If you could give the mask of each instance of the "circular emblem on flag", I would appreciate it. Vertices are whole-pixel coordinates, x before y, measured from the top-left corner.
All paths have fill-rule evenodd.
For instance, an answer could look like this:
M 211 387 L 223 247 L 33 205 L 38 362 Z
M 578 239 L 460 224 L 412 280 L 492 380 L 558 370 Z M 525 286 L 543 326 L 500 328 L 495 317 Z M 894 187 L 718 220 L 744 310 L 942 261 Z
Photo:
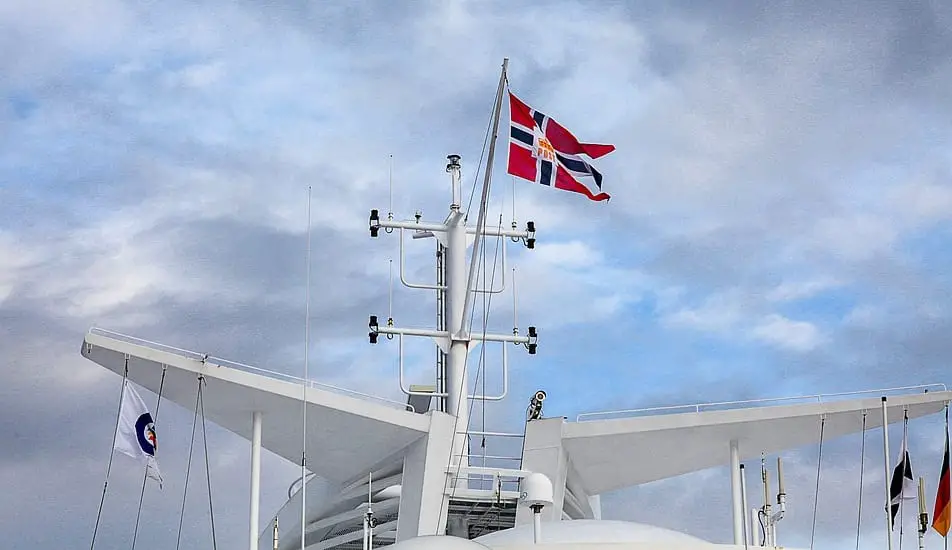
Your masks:
M 157 439 L 151 414 L 147 412 L 139 416 L 136 422 L 136 435 L 140 448 L 148 455 L 153 456 L 157 447 Z

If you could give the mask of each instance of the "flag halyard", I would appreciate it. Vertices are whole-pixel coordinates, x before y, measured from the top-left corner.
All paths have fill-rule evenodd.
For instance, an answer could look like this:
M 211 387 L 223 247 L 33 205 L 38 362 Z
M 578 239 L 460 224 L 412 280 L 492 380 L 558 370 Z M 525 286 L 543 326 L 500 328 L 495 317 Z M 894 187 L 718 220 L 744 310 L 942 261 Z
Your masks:
M 533 182 L 584 195 L 594 201 L 609 200 L 610 195 L 602 191 L 602 174 L 583 157 L 598 158 L 614 151 L 615 147 L 610 145 L 582 143 L 570 132 L 549 116 L 532 108 L 518 98 L 510 90 L 510 127 L 509 156 L 507 173 Z

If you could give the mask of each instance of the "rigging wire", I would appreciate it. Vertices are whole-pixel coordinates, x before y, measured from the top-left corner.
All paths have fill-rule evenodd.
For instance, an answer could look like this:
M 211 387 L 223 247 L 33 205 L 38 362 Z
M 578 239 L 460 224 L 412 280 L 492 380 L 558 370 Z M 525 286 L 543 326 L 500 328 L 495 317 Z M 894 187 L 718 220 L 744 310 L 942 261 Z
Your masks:
M 107 490 L 111 467 L 115 450 L 115 444 L 121 412 L 122 401 L 127 381 L 129 358 L 126 354 L 125 359 L 120 394 L 119 404 L 117 408 L 116 421 L 116 429 L 113 435 L 113 440 L 108 461 L 106 474 L 101 499 L 92 537 L 90 549 L 93 550 L 102 514 L 103 505 Z
M 206 427 L 202 387 L 206 382 L 204 377 L 200 377 L 199 400 L 201 409 L 202 431 L 205 459 L 206 475 L 210 518 L 212 537 L 212 543 L 213 549 L 217 550 L 217 540 L 215 528 L 212 494 L 211 486 L 209 460 L 207 441 Z
M 478 180 L 483 160 L 490 137 L 493 124 L 493 119 L 495 115 L 495 96 L 494 98 L 492 107 L 490 110 L 490 116 L 485 135 L 476 171 L 474 175 L 473 184 L 471 190 L 470 196 L 467 203 L 466 213 L 464 217 L 463 224 L 468 220 L 468 216 L 472 206 L 478 184 Z
M 488 313 L 491 306 L 492 298 L 492 294 L 487 292 L 483 293 L 484 303 L 484 309 L 482 319 L 482 331 L 483 340 L 480 347 L 480 358 L 477 365 L 476 376 L 476 383 L 478 386 L 481 372 L 483 383 L 485 388 L 486 369 L 485 368 L 485 352 L 486 346 L 485 337 L 488 331 Z M 484 284 L 488 284 L 487 289 L 492 289 L 495 280 L 496 268 L 498 261 L 501 237 L 497 237 L 492 271 L 488 283 L 485 279 L 486 264 L 485 247 L 483 247 L 483 254 Z M 468 418 L 471 422 L 474 407 L 477 400 L 473 399 L 469 405 Z M 485 398 L 480 402 L 485 416 Z M 475 303 L 472 311 L 470 323 L 475 316 Z M 457 476 L 461 466 L 462 460 L 457 464 Z M 453 486 L 453 495 L 455 496 L 456 485 Z M 466 369 L 466 362 L 464 362 L 464 376 Z M 501 218 L 500 216 L 499 228 L 501 229 Z M 485 441 L 485 435 L 482 440 Z
M 132 545 L 132 550 L 134 550 L 137 542 L 137 535 L 140 522 L 141 512 L 144 496 L 144 492 L 148 476 L 148 465 L 143 475 L 134 531 Z M 155 414 L 153 420 L 153 424 L 157 423 L 159 410 L 161 403 L 161 399 L 163 392 L 165 376 L 166 376 L 167 365 L 163 365 L 158 394 L 156 403 Z
M 479 370 L 483 369 L 482 384 L 482 394 L 483 398 L 480 403 L 482 422 L 482 431 L 486 432 L 486 383 L 488 372 L 486 366 L 486 343 L 484 339 L 480 347 L 480 362 L 477 368 L 477 384 L 479 379 Z M 483 337 L 487 333 L 489 313 L 491 300 L 491 292 L 483 292 Z M 485 289 L 489 290 L 493 289 L 496 264 L 498 257 L 501 242 L 503 247 L 507 245 L 500 235 L 496 241 L 496 248 L 494 252 L 493 267 L 493 273 L 492 280 Z M 484 432 L 481 438 L 481 445 L 483 456 L 483 466 L 486 466 L 486 436 Z M 483 247 L 482 261 L 483 273 L 483 280 L 485 285 L 487 272 L 485 247 Z M 503 215 L 501 210 L 497 230 L 501 231 L 502 227 Z
M 862 510 L 862 500 L 864 484 L 864 475 L 865 453 L 866 435 L 867 413 L 865 410 L 863 413 L 863 425 L 861 451 L 860 483 L 859 488 L 858 510 L 857 517 L 856 540 L 856 550 L 859 550 L 861 528 Z
M 481 402 L 480 406 L 481 410 L 481 431 L 486 432 L 486 403 L 485 399 L 486 393 L 486 373 L 484 372 L 482 379 L 482 394 L 484 398 Z M 480 354 L 480 365 L 477 370 L 477 379 L 478 377 L 480 368 L 485 368 L 485 352 L 486 344 L 484 340 L 481 345 Z M 483 456 L 482 467 L 486 467 L 486 436 L 484 432 L 481 437 L 481 447 Z M 488 293 L 483 293 L 483 315 L 485 320 L 488 316 L 488 308 L 487 303 Z M 486 276 L 486 260 L 485 247 L 483 247 L 483 279 L 485 282 Z M 501 225 L 501 217 L 500 219 L 500 227 Z
M 180 550 L 181 537 L 184 519 L 184 515 L 187 496 L 188 484 L 190 473 L 190 469 L 194 443 L 195 431 L 197 423 L 197 419 L 199 410 L 199 403 L 201 396 L 201 391 L 202 375 L 198 376 L 198 388 L 194 410 L 193 423 L 186 467 L 186 476 L 184 485 L 182 506 L 178 528 L 177 540 L 176 545 L 176 550 Z
M 814 498 L 814 503 L 813 518 L 811 536 L 810 549 L 812 550 L 814 546 L 816 527 L 818 503 L 818 495 L 820 483 L 820 476 L 824 436 L 825 422 L 825 414 L 821 418 L 821 422 L 818 454 L 817 465 L 816 486 Z

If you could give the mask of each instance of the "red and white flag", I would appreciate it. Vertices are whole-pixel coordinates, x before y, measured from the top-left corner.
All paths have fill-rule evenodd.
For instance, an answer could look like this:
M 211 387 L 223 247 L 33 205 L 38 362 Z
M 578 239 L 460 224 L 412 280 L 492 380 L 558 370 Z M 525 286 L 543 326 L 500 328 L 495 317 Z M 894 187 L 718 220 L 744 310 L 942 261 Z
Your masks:
M 532 108 L 509 92 L 510 112 L 510 141 L 507 173 L 540 184 L 582 194 L 595 201 L 607 200 L 611 196 L 601 191 L 602 176 L 582 155 L 595 159 L 614 151 L 615 147 L 611 145 L 581 143 L 574 135 L 549 116 Z

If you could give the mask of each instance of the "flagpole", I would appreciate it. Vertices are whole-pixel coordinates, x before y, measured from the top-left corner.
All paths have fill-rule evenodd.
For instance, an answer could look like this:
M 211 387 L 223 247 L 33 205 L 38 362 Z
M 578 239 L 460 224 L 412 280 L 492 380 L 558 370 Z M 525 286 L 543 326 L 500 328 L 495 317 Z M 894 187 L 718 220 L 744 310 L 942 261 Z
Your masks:
M 489 148 L 478 217 L 476 235 L 473 246 L 473 253 L 464 301 L 463 315 L 463 324 L 461 328 L 462 336 L 469 333 L 471 318 L 466 314 L 471 304 L 476 277 L 477 260 L 480 247 L 480 237 L 483 236 L 488 198 L 491 180 L 497 136 L 503 96 L 507 79 L 508 58 L 504 58 L 495 100 L 492 133 Z M 460 399 L 466 399 L 464 394 Z
M 119 403 L 117 410 L 116 420 L 112 444 L 108 461 L 106 475 L 100 503 L 91 543 L 90 550 L 93 550 L 100 522 L 106 493 L 114 455 L 119 423 L 122 409 L 122 403 L 125 392 L 125 387 L 127 382 L 128 366 L 129 358 L 127 354 L 125 358 Z
M 903 470 L 900 478 L 902 482 L 899 498 L 900 537 L 899 546 L 899 550 L 901 550 L 903 541 L 904 531 L 904 517 L 903 515 L 905 495 L 905 470 L 910 467 L 909 463 L 908 442 L 908 423 L 907 408 L 904 407 L 903 414 L 903 436 L 901 446 L 901 453 L 900 462 L 903 466 Z
M 887 537 L 887 550 L 892 550 L 891 527 L 892 529 L 891 509 L 889 459 L 888 432 L 887 397 L 882 395 L 883 442 L 884 456 L 884 469 L 885 475 L 884 479 L 885 499 L 886 539 Z
M 945 453 L 949 453 L 949 404 L 947 403 L 945 407 L 945 419 L 946 443 Z M 948 480 L 949 486 L 949 494 L 952 495 L 952 475 L 946 476 Z M 944 550 L 948 550 L 948 537 L 947 535 L 943 537 L 944 541 Z M 940 476 L 943 474 L 940 472 Z M 940 484 L 941 482 L 941 476 L 940 478 Z

